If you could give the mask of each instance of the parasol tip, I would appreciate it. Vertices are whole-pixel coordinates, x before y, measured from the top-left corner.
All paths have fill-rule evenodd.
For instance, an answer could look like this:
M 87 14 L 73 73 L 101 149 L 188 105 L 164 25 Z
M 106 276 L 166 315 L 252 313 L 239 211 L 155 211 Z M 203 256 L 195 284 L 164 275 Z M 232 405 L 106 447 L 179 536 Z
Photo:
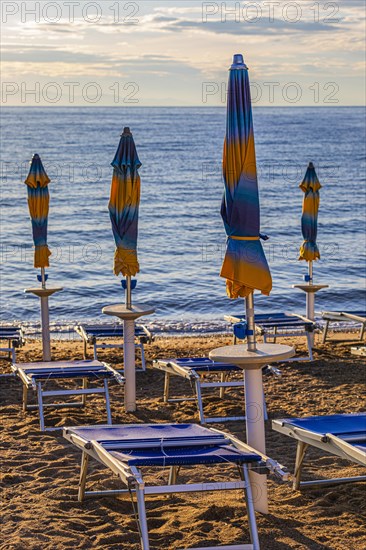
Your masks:
M 132 135 L 129 127 L 124 127 L 123 131 L 122 136 Z
M 309 167 L 310 169 L 314 169 L 314 165 L 313 162 L 309 162 Z
M 243 68 L 247 69 L 248 68 L 244 62 L 244 59 L 242 54 L 234 54 L 233 58 L 233 62 L 231 67 L 232 69 Z
M 35 153 L 32 158 L 32 160 L 38 160 L 40 158 L 38 154 L 36 153 Z

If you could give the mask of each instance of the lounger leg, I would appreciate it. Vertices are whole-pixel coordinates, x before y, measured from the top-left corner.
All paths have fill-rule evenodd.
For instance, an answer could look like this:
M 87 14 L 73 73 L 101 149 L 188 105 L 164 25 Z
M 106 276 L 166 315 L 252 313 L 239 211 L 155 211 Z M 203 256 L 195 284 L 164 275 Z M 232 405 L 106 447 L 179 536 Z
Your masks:
M 170 374 L 167 372 L 165 372 L 164 387 L 164 394 L 163 399 L 165 403 L 167 403 L 169 399 L 170 381 Z
M 44 412 L 43 406 L 43 402 L 42 387 L 40 382 L 38 383 L 37 384 L 37 395 L 39 414 L 40 430 L 45 432 Z
M 171 466 L 170 468 L 168 481 L 168 485 L 175 485 L 177 480 L 177 476 L 178 470 L 177 466 Z
M 28 393 L 28 389 L 26 385 L 23 385 L 23 412 L 26 412 L 27 410 Z
M 224 386 L 223 388 L 222 386 L 219 391 L 219 396 L 222 400 L 224 398 L 225 390 Z M 226 381 L 226 377 L 224 372 L 222 373 L 220 378 L 221 382 L 225 382 Z
M 312 341 L 311 334 L 313 334 L 314 333 L 306 332 L 307 344 L 307 345 L 309 356 L 310 361 L 313 361 L 313 353 L 312 346 L 313 342 Z
M 87 342 L 85 339 L 83 342 L 83 357 L 85 361 L 87 358 Z
M 89 388 L 88 387 L 88 380 L 87 378 L 83 378 L 82 388 L 85 389 Z M 86 402 L 86 394 L 82 394 L 82 403 L 85 408 Z
M 265 421 L 269 420 L 268 419 L 267 405 L 266 404 L 265 394 L 263 391 L 263 416 Z
M 146 362 L 145 357 L 144 346 L 142 342 L 141 344 L 140 342 L 139 347 L 141 351 L 141 356 L 142 370 L 145 371 L 146 371 Z
M 243 470 L 245 485 L 244 493 L 246 504 L 249 523 L 250 536 L 251 542 L 253 546 L 253 550 L 260 550 L 258 533 L 257 528 L 252 490 L 249 476 L 248 467 L 245 463 L 243 466 Z
M 108 384 L 108 380 L 104 378 L 105 401 L 106 401 L 107 421 L 108 424 L 112 424 L 112 419 L 110 405 L 109 389 Z
M 362 340 L 363 340 L 364 335 L 365 331 L 366 323 L 363 323 L 361 327 L 360 334 L 360 335 L 359 339 Z
M 274 330 L 274 334 L 273 343 L 276 343 L 277 341 L 276 334 L 277 336 L 277 328 L 275 325 Z
M 145 503 L 144 492 L 143 488 L 136 487 L 136 492 L 137 502 L 138 516 L 138 520 L 140 528 L 140 532 L 141 540 L 142 550 L 150 550 L 146 513 Z
M 308 445 L 300 441 L 299 440 L 297 447 L 295 467 L 294 475 L 293 488 L 294 490 L 298 490 L 300 487 L 300 481 L 303 462 Z
M 82 453 L 82 458 L 80 476 L 78 492 L 78 501 L 81 502 L 84 500 L 85 492 L 86 480 L 88 465 L 89 459 L 89 455 L 85 452 Z
M 324 344 L 326 341 L 330 321 L 328 319 L 325 324 L 325 325 L 323 333 L 322 343 Z
M 12 346 L 11 351 L 12 363 L 15 364 L 16 362 L 16 354 L 14 346 L 13 348 Z M 361 338 L 359 339 L 362 339 L 362 335 Z
M 196 392 L 197 404 L 199 415 L 200 422 L 203 426 L 205 424 L 205 420 L 203 408 L 202 397 L 200 383 L 200 379 L 196 379 L 195 382 Z

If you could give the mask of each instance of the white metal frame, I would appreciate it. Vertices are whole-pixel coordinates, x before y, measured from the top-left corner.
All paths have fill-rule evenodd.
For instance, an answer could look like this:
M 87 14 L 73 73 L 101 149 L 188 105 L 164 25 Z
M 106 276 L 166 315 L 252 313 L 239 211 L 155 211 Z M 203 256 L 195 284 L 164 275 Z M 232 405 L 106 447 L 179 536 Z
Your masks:
M 45 426 L 44 408 L 60 409 L 67 408 L 81 408 L 86 406 L 86 397 L 89 395 L 100 394 L 104 395 L 106 407 L 107 419 L 108 424 L 112 424 L 109 390 L 109 382 L 112 378 L 103 377 L 103 373 L 98 373 L 98 377 L 92 378 L 93 381 L 103 381 L 103 387 L 89 387 L 90 376 L 83 377 L 80 373 L 77 377 L 71 377 L 70 373 L 65 373 L 65 377 L 52 378 L 52 381 L 57 382 L 68 380 L 74 382 L 81 381 L 82 388 L 68 389 L 47 390 L 43 387 L 50 379 L 45 371 L 43 379 L 34 379 L 31 374 L 24 372 L 29 369 L 29 365 L 25 366 L 21 364 L 12 364 L 11 368 L 16 375 L 18 375 L 23 384 L 22 408 L 24 413 L 30 410 L 38 409 L 40 429 L 42 432 L 47 431 L 60 430 L 64 426 L 56 427 Z M 77 395 L 82 395 L 81 401 L 74 402 L 54 403 L 44 403 L 44 398 L 53 397 L 57 398 Z M 120 384 L 124 384 L 124 378 L 109 365 L 105 363 L 101 363 L 107 371 L 111 371 L 114 375 L 114 379 Z M 28 390 L 32 390 L 36 392 L 36 404 L 28 404 Z M 55 372 L 55 366 L 49 361 L 50 372 Z M 74 363 L 70 361 L 64 363 Z
M 14 328 L 14 334 L 10 334 L 14 327 L 3 326 L 4 329 L 9 329 L 9 336 L 0 333 L 0 340 L 7 340 L 7 347 L 0 346 L 0 352 L 8 353 L 11 359 L 12 363 L 16 363 L 16 348 L 20 347 L 24 345 L 24 337 L 23 328 L 19 327 Z
M 180 467 L 174 466 L 170 467 L 168 485 L 156 486 L 146 485 L 141 470 L 122 461 L 111 455 L 110 451 L 117 444 L 112 441 L 102 445 L 96 441 L 89 440 L 72 433 L 72 428 L 64 428 L 63 436 L 82 450 L 82 459 L 78 495 L 78 499 L 81 503 L 85 497 L 94 496 L 114 496 L 124 494 L 136 495 L 137 504 L 137 512 L 142 550 L 150 550 L 145 502 L 145 495 L 154 495 L 163 494 L 228 490 L 239 490 L 244 492 L 248 515 L 251 544 L 209 547 L 213 549 L 222 550 L 260 550 L 259 542 L 255 516 L 254 504 L 249 474 L 248 464 L 238 466 L 240 476 L 239 480 L 222 482 L 183 484 L 177 484 L 177 478 Z M 127 489 L 90 491 L 86 491 L 87 472 L 89 456 L 111 469 L 113 473 L 119 477 Z M 262 456 L 261 468 L 274 473 L 286 480 L 288 475 L 281 465 L 258 452 L 236 438 L 221 431 L 210 428 L 213 433 L 222 435 L 228 443 L 245 452 L 253 452 Z M 205 550 L 200 548 L 191 548 L 185 550 Z M 185 444 L 189 446 L 195 445 L 192 441 Z
M 306 336 L 308 355 L 304 356 L 295 356 L 292 358 L 281 361 L 281 363 L 299 361 L 313 361 L 312 336 L 314 333 L 307 330 L 295 329 L 291 331 L 283 329 L 279 327 L 280 331 L 275 325 L 272 330 L 268 330 L 268 328 L 264 327 L 256 323 L 255 328 L 256 334 L 263 337 L 263 343 L 269 343 L 271 342 L 276 343 L 278 338 Z M 242 321 L 240 317 L 225 315 L 223 319 L 232 324 L 238 323 Z M 286 314 L 302 320 L 307 323 L 315 323 L 303 315 L 285 312 Z M 238 340 L 234 334 L 233 343 L 236 344 Z
M 227 381 L 230 375 L 230 371 L 224 370 L 220 373 L 220 381 L 204 382 L 204 376 L 208 374 L 218 374 L 218 371 L 211 373 L 209 371 L 200 373 L 193 368 L 194 363 L 185 367 L 174 362 L 174 360 L 166 360 L 158 359 L 153 361 L 153 368 L 163 371 L 165 375 L 164 382 L 164 391 L 163 398 L 165 403 L 171 402 L 174 403 L 185 401 L 190 401 L 194 400 L 196 402 L 199 416 L 199 420 L 202 425 L 210 423 L 220 423 L 228 421 L 238 421 L 245 420 L 245 416 L 206 417 L 204 413 L 202 390 L 207 389 L 213 389 L 218 388 L 220 391 L 220 398 L 224 397 L 225 388 L 230 388 L 239 387 L 244 389 L 244 378 L 240 381 Z M 194 397 L 170 398 L 170 380 L 171 376 L 178 376 L 189 381 L 196 396 Z
M 90 337 L 85 329 L 83 325 L 78 325 L 73 328 L 83 341 L 83 356 L 85 360 L 87 357 L 87 345 L 89 344 L 93 346 L 93 356 L 94 360 L 98 360 L 98 349 L 123 349 L 125 344 L 108 344 L 104 343 L 98 344 L 97 339 L 99 337 Z M 141 356 L 141 369 L 136 369 L 137 372 L 141 371 L 142 372 L 146 371 L 146 362 L 143 337 L 138 337 L 139 342 L 135 342 L 135 349 L 139 349 Z M 153 338 L 151 332 L 143 325 L 137 325 L 146 333 L 146 339 L 150 344 Z M 113 338 L 113 336 L 104 336 L 99 338 L 109 339 Z
M 322 313 L 322 317 L 325 321 L 325 326 L 323 332 L 323 336 L 322 341 L 323 345 L 326 341 L 328 333 L 330 323 L 335 322 L 356 322 L 361 324 L 359 336 L 359 340 L 362 341 L 365 333 L 366 327 L 366 319 L 365 317 L 346 312 L 342 312 L 324 311 Z
M 356 476 L 348 478 L 339 478 L 325 479 L 306 481 L 301 481 L 301 475 L 306 452 L 309 446 L 313 446 L 329 453 L 356 463 L 366 467 L 366 453 L 361 451 L 352 445 L 352 436 L 348 438 L 341 438 L 329 433 L 325 435 L 301 428 L 293 426 L 284 419 L 272 420 L 272 429 L 293 438 L 297 440 L 297 447 L 293 485 L 293 490 L 298 490 L 302 487 L 324 486 L 338 484 L 354 482 L 366 481 L 366 476 Z

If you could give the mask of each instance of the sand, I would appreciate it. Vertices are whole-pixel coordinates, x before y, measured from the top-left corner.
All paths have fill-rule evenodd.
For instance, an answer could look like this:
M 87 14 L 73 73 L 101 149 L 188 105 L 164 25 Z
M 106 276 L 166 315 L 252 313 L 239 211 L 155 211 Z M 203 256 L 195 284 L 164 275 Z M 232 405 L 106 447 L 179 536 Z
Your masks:
M 38 418 L 34 411 L 24 415 L 21 410 L 21 385 L 15 378 L 0 378 L 2 425 L 2 510 L 3 520 L 0 550 L 103 549 L 136 550 L 140 548 L 137 528 L 130 500 L 118 498 L 90 499 L 81 504 L 77 500 L 77 487 L 81 453 L 65 441 L 58 432 L 43 434 L 39 432 Z M 365 505 L 365 484 L 341 485 L 293 492 L 290 484 L 271 480 L 269 486 L 270 512 L 268 516 L 257 515 L 261 548 L 265 550 L 310 549 L 360 550 L 366 548 Z M 349 354 L 357 336 L 338 334 L 324 346 L 317 341 L 313 363 L 296 362 L 281 366 L 282 378 L 265 377 L 265 388 L 269 418 L 365 411 L 365 359 Z M 151 545 L 152 550 L 172 550 L 201 545 L 234 544 L 249 541 L 245 509 L 237 492 L 149 497 L 147 506 Z M 166 404 L 162 402 L 163 374 L 154 370 L 148 365 L 147 373 L 137 373 L 138 412 L 126 415 L 123 410 L 123 389 L 117 385 L 111 385 L 112 410 L 114 423 L 151 422 L 184 422 L 197 421 L 195 403 Z M 230 342 L 230 337 L 207 337 L 158 339 L 146 348 L 147 358 L 203 355 L 213 348 Z M 362 468 L 316 450 L 310 450 L 304 471 L 304 478 L 359 475 L 366 473 Z M 102 400 L 90 400 L 85 410 L 66 410 L 47 413 L 47 422 L 57 425 L 105 423 L 105 412 Z M 296 443 L 272 430 L 267 422 L 267 453 L 293 471 Z M 206 400 L 206 412 L 211 415 L 242 414 L 243 397 L 239 390 L 231 390 L 222 401 L 215 395 Z M 82 342 L 53 342 L 52 351 L 54 359 L 80 359 L 82 355 Z M 93 467 L 89 480 L 94 487 L 119 487 L 117 479 L 98 466 Z M 40 342 L 31 342 L 18 352 L 18 362 L 41 360 Z M 231 422 L 215 426 L 245 439 L 245 422 Z M 100 356 L 116 366 L 121 366 L 121 356 L 118 351 L 110 350 Z M 177 393 L 187 389 L 180 379 L 173 379 L 172 390 Z M 9 372 L 9 362 L 1 360 L 1 372 Z M 222 479 L 220 467 L 210 471 L 216 479 Z M 182 481 L 187 480 L 190 471 L 182 470 Z M 298 348 L 305 350 L 300 340 Z M 160 473 L 153 476 L 163 480 Z M 190 479 L 199 479 L 195 473 Z

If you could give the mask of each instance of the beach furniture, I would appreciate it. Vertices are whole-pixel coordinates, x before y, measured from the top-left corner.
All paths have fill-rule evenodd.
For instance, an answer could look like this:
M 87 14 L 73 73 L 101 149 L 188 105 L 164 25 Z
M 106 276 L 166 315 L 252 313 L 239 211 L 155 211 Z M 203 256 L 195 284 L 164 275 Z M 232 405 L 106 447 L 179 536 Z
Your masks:
M 109 349 L 116 348 L 123 349 L 123 343 L 105 343 L 106 340 L 117 339 L 122 341 L 124 336 L 122 324 L 81 324 L 74 327 L 74 328 L 78 335 L 82 338 L 84 346 L 83 350 L 84 358 L 85 360 L 87 357 L 87 346 L 88 344 L 93 346 L 93 356 L 95 360 L 98 360 L 97 351 L 99 349 Z M 146 365 L 144 349 L 144 344 L 153 342 L 153 336 L 146 326 L 142 325 L 135 325 L 135 348 L 140 350 L 141 356 L 142 370 L 146 371 Z
M 291 313 L 267 313 L 265 314 L 255 314 L 255 330 L 258 335 L 262 336 L 264 342 L 276 342 L 278 338 L 301 336 L 305 336 L 307 341 L 308 356 L 294 357 L 289 361 L 313 360 L 311 336 L 318 327 L 315 322 L 303 316 Z M 238 340 L 243 340 L 246 336 L 246 317 L 241 317 L 227 315 L 223 318 L 233 325 L 234 343 Z
M 165 375 L 164 384 L 164 402 L 182 402 L 192 400 L 196 400 L 199 416 L 199 420 L 202 425 L 209 423 L 245 420 L 245 416 L 237 416 L 209 417 L 204 414 L 203 399 L 203 394 L 202 390 L 209 389 L 220 389 L 220 398 L 224 398 L 224 393 L 226 388 L 240 387 L 244 389 L 243 373 L 241 368 L 236 365 L 219 362 L 214 362 L 210 359 L 206 357 L 194 357 L 192 358 L 158 359 L 153 361 L 153 368 L 163 371 Z M 178 376 L 190 382 L 192 389 L 195 393 L 195 397 L 190 397 L 170 398 L 170 380 L 172 376 Z M 268 372 L 276 375 L 280 374 L 277 368 L 269 368 Z M 207 379 L 207 375 L 213 375 L 214 379 Z
M 115 317 L 123 321 L 123 357 L 125 381 L 124 404 L 126 413 L 136 411 L 135 323 L 138 318 L 154 313 L 155 309 L 150 306 L 132 303 L 132 291 L 136 286 L 137 281 L 132 279 L 140 270 L 137 253 L 138 221 L 140 198 L 140 178 L 138 170 L 141 166 L 132 134 L 129 127 L 124 127 L 115 156 L 112 162 L 113 172 L 108 208 L 116 247 L 114 257 L 113 272 L 118 277 L 120 273 L 125 278 L 121 280 L 122 287 L 125 291 L 125 303 L 113 304 L 102 309 L 103 314 Z
M 45 267 L 49 267 L 49 257 L 51 253 L 48 247 L 47 242 L 48 215 L 49 209 L 49 195 L 48 186 L 50 180 L 43 166 L 41 159 L 38 154 L 35 154 L 32 159 L 29 173 L 25 182 L 27 186 L 29 212 L 32 220 L 32 228 L 33 240 L 35 249 L 34 254 L 34 268 L 40 268 L 41 272 L 37 277 L 38 281 L 42 285 L 37 287 L 23 290 L 25 293 L 37 296 L 40 300 L 42 339 L 43 361 L 47 362 L 51 360 L 51 356 L 49 306 L 49 297 L 57 292 L 62 291 L 63 287 L 46 287 L 48 276 L 45 271 Z
M 255 289 L 268 297 L 272 288 L 272 279 L 261 241 L 269 239 L 260 231 L 260 210 L 255 148 L 254 130 L 248 69 L 242 54 L 235 54 L 229 72 L 227 104 L 226 131 L 223 150 L 223 176 L 224 186 L 221 207 L 221 215 L 226 235 L 226 250 L 219 277 L 226 279 L 226 293 L 230 299 L 244 298 L 246 323 L 244 328 L 246 342 L 244 346 L 226 346 L 226 348 L 240 348 L 223 351 L 221 348 L 210 351 L 209 357 L 214 361 L 235 364 L 243 368 L 245 385 L 246 433 L 247 443 L 261 452 L 265 453 L 265 440 L 262 369 L 266 365 L 294 355 L 295 351 L 292 347 L 276 344 L 256 343 L 254 293 Z M 267 483 L 266 475 L 250 473 L 251 479 L 258 489 L 258 496 L 254 505 L 257 512 L 268 513 Z
M 41 431 L 60 429 L 60 427 L 45 427 L 44 408 L 60 409 L 64 408 L 85 407 L 87 395 L 103 394 L 105 401 L 108 424 L 112 424 L 108 384 L 113 379 L 119 383 L 124 384 L 124 378 L 108 364 L 97 361 L 83 361 L 68 361 L 40 362 L 12 364 L 12 369 L 23 383 L 23 411 L 38 409 L 40 426 Z M 44 403 L 44 399 L 51 397 L 55 398 L 76 396 L 82 395 L 81 401 L 62 403 Z M 36 391 L 36 405 L 28 404 L 28 390 Z M 80 386 L 72 389 L 60 388 L 60 383 L 77 382 Z M 47 389 L 48 384 L 56 380 L 58 388 Z M 96 381 L 102 383 L 102 387 L 95 385 Z
M 25 341 L 23 330 L 20 326 L 3 325 L 5 326 L 0 326 L 0 342 L 6 342 L 6 347 L 1 344 L 0 352 L 4 352 L 9 354 L 13 363 L 17 362 L 16 361 L 16 349 L 24 345 Z
M 298 259 L 306 261 L 308 265 L 308 274 L 304 276 L 305 284 L 300 284 L 292 285 L 292 288 L 296 288 L 301 290 L 306 293 L 306 317 L 314 322 L 315 316 L 315 297 L 316 293 L 323 289 L 328 288 L 329 285 L 324 285 L 314 284 L 313 275 L 313 262 L 320 259 L 320 255 L 316 240 L 317 239 L 318 214 L 320 199 L 319 191 L 322 187 L 318 179 L 315 169 L 314 164 L 310 162 L 303 180 L 299 186 L 303 193 L 303 202 L 301 224 L 302 233 L 304 241 L 300 247 L 299 255 Z M 314 333 L 310 333 L 309 338 L 313 346 Z
M 323 343 L 325 343 L 327 338 L 329 326 L 332 323 L 358 323 L 361 325 L 359 339 L 362 340 L 365 333 L 366 323 L 366 311 L 361 311 L 340 312 L 330 311 L 326 311 L 322 312 L 322 319 L 325 320 L 325 325 L 323 333 Z
M 340 414 L 325 416 L 318 416 L 302 418 L 272 420 L 272 429 L 297 440 L 297 448 L 293 488 L 308 487 L 360 481 L 366 481 L 366 476 L 360 476 L 348 478 L 328 479 L 309 481 L 300 481 L 303 463 L 307 448 L 311 446 L 321 449 L 329 453 L 366 467 L 366 413 Z
M 248 473 L 250 469 L 258 469 L 276 474 L 285 480 L 288 474 L 279 464 L 251 448 L 231 435 L 212 429 L 193 424 L 133 424 L 125 425 L 63 428 L 63 436 L 82 451 L 81 470 L 78 495 L 79 502 L 90 496 L 115 496 L 124 494 L 137 499 L 136 515 L 142 550 L 150 550 L 145 503 L 145 496 L 178 493 L 237 490 L 244 494 L 249 521 L 251 544 L 220 547 L 208 547 L 235 550 L 259 549 L 259 543 L 253 502 L 255 501 Z M 86 490 L 88 463 L 90 457 L 111 470 L 120 480 L 125 487 L 113 490 Z M 143 467 L 169 468 L 168 482 L 164 485 L 148 485 L 146 470 L 142 472 Z M 184 467 L 186 476 L 192 466 L 202 466 L 202 482 L 186 483 L 178 479 L 180 469 Z M 212 465 L 228 466 L 227 479 L 218 481 L 212 476 Z M 233 464 L 238 470 L 238 475 L 234 475 Z

